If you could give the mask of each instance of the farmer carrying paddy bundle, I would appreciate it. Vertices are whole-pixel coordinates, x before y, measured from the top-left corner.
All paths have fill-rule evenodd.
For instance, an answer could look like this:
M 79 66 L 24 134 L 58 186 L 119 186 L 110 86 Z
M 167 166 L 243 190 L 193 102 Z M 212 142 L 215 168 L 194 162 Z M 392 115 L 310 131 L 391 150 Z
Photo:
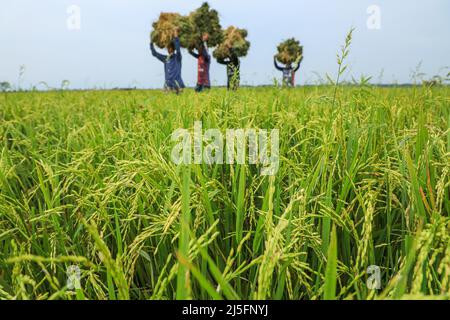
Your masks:
M 246 39 L 248 35 L 247 30 L 238 28 L 230 25 L 226 30 L 223 30 L 223 40 L 215 50 L 213 54 L 219 63 L 227 66 L 227 86 L 229 90 L 238 90 L 240 83 L 240 57 L 245 57 L 250 49 L 250 42 Z
M 202 43 L 197 49 L 197 54 L 191 49 L 189 49 L 189 53 L 198 60 L 198 78 L 196 87 L 195 92 L 201 92 L 207 89 L 211 89 L 210 80 L 210 71 L 211 57 L 208 51 L 207 41 L 208 41 L 209 36 L 206 32 L 202 37 Z
M 240 61 L 237 55 L 233 53 L 231 53 L 230 57 L 222 58 L 218 58 L 217 60 L 219 64 L 222 64 L 227 66 L 227 86 L 228 90 L 236 90 L 239 88 L 240 84 Z
M 208 49 L 216 46 L 222 41 L 222 31 L 220 23 L 219 14 L 216 10 L 210 8 L 209 4 L 205 2 L 200 7 L 189 14 L 189 21 L 191 22 L 192 30 L 186 45 L 189 50 L 190 54 L 197 58 L 198 62 L 198 79 L 196 88 L 196 92 L 200 92 L 211 87 L 210 80 L 210 70 L 211 58 Z M 196 49 L 197 52 L 192 51 Z
M 274 58 L 274 62 L 275 68 L 283 73 L 283 85 L 291 87 L 295 87 L 295 73 L 299 70 L 303 57 L 299 57 L 299 61 L 293 64 L 289 63 L 283 67 L 278 65 L 276 55 Z
M 168 53 L 170 54 L 166 55 L 157 52 L 154 46 L 153 42 L 151 42 L 150 47 L 153 56 L 159 60 L 164 63 L 165 81 L 164 88 L 167 90 L 174 91 L 178 94 L 185 86 L 181 76 L 182 64 L 182 57 L 180 45 L 180 41 L 178 37 L 178 32 L 175 32 L 175 36 L 173 40 L 167 47 Z
M 294 87 L 295 85 L 295 73 L 299 70 L 301 63 L 303 59 L 303 47 L 299 45 L 301 43 L 293 38 L 281 43 L 278 47 L 278 53 L 274 57 L 274 65 L 277 70 L 282 71 L 283 75 L 283 86 Z M 279 66 L 278 61 L 285 65 L 283 66 Z
M 202 91 L 210 88 L 210 81 L 209 72 L 211 60 L 208 49 L 216 46 L 221 42 L 222 38 L 221 26 L 218 12 L 210 8 L 209 4 L 205 2 L 197 9 L 192 12 L 187 16 L 183 16 L 178 13 L 161 13 L 157 21 L 152 24 L 153 29 L 151 33 L 152 42 L 156 44 L 159 48 L 165 48 L 174 42 L 174 57 L 178 58 L 174 64 L 177 68 L 176 79 L 170 79 L 169 85 L 179 84 L 178 88 L 184 88 L 181 78 L 181 59 L 180 46 L 189 50 L 192 55 L 198 59 L 198 81 L 196 91 Z M 178 40 L 178 33 L 181 34 Z M 175 31 L 177 35 L 175 38 Z M 196 49 L 197 52 L 192 51 Z

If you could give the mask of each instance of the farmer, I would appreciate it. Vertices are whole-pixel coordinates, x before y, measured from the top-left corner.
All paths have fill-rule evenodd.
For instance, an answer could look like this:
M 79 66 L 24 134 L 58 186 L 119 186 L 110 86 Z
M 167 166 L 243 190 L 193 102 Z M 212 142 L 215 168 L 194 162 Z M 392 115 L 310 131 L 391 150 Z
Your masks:
M 283 72 L 283 84 L 284 86 L 293 87 L 295 86 L 295 73 L 299 70 L 301 63 L 303 59 L 303 56 L 299 56 L 297 60 L 294 64 L 297 64 L 295 68 L 292 64 L 288 64 L 283 67 L 280 67 L 277 62 L 276 55 L 274 58 L 274 64 L 276 69 Z
M 153 56 L 159 60 L 164 63 L 165 81 L 164 86 L 165 90 L 174 91 L 179 94 L 185 86 L 181 76 L 182 62 L 182 57 L 180 47 L 180 42 L 178 36 L 178 32 L 176 32 L 174 40 L 169 45 L 167 49 L 169 54 L 165 55 L 161 54 L 156 51 L 153 43 L 150 44 L 150 48 Z
M 218 63 L 222 64 L 227 66 L 227 86 L 228 90 L 236 90 L 239 88 L 240 82 L 240 61 L 237 55 L 233 52 L 232 52 L 230 57 L 229 57 L 222 59 L 217 59 Z
M 201 92 L 206 89 L 210 89 L 211 85 L 210 84 L 210 75 L 209 73 L 211 61 L 211 57 L 208 51 L 207 43 L 209 36 L 206 32 L 202 38 L 202 42 L 201 46 L 197 49 L 198 53 L 196 53 L 191 50 L 188 51 L 192 56 L 198 60 L 198 78 L 197 85 L 195 91 L 197 92 Z

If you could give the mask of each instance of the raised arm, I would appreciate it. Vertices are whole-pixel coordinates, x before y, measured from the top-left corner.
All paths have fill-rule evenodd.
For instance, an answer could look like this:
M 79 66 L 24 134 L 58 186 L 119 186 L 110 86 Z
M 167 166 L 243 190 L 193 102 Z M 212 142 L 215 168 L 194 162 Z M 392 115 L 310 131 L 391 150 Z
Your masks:
M 190 55 L 191 55 L 195 58 L 198 59 L 199 58 L 199 54 L 195 53 L 192 49 L 189 49 L 188 51 Z
M 239 57 L 237 55 L 233 55 L 230 59 L 230 63 L 232 63 L 236 66 L 239 66 L 240 64 Z
M 181 50 L 180 42 L 178 37 L 179 36 L 175 37 L 174 41 L 175 51 L 175 55 L 177 59 L 181 61 L 182 57 Z
M 228 65 L 230 62 L 229 58 L 223 58 L 225 59 L 219 58 L 218 57 L 217 61 L 219 64 Z
M 203 47 L 202 54 L 206 61 L 207 62 L 209 63 L 211 59 L 211 57 L 208 52 L 208 50 L 206 46 L 207 45 L 203 45 Z
M 297 72 L 299 70 L 301 63 L 303 59 L 303 55 L 299 60 L 297 64 L 297 66 L 294 71 L 295 72 Z
M 274 65 L 277 70 L 282 71 L 283 71 L 283 68 L 280 67 L 277 62 L 276 57 L 274 57 Z
M 150 44 L 150 49 L 152 53 L 152 55 L 162 62 L 165 62 L 167 58 L 167 56 L 162 54 L 158 53 L 155 48 L 153 43 Z

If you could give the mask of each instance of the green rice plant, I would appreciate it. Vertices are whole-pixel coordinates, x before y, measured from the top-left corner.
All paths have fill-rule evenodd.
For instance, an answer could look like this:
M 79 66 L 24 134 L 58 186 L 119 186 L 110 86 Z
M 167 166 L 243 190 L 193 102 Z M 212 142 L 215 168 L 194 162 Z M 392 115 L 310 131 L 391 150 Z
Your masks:
M 337 252 L 338 248 L 337 243 L 336 229 L 334 228 L 331 233 L 330 246 L 329 244 L 328 251 L 327 262 L 325 275 L 324 292 L 323 296 L 324 300 L 334 300 L 336 297 L 337 275 L 337 256 L 338 256 Z
M 179 96 L 152 91 L 9 92 L 0 95 L 0 299 L 72 300 L 77 299 L 304 299 L 448 299 L 450 295 L 450 178 L 450 111 L 449 88 L 445 86 L 405 88 L 381 88 L 360 84 L 352 86 L 335 86 L 305 87 L 288 90 L 273 88 L 245 88 L 231 95 L 224 89 L 214 89 L 207 95 L 197 95 L 189 89 Z M 193 131 L 195 121 L 202 121 L 203 131 L 216 128 L 225 134 L 227 129 L 249 128 L 280 129 L 280 165 L 276 176 L 262 177 L 260 166 L 252 164 L 213 164 L 177 165 L 171 161 L 172 133 L 181 127 Z M 81 270 L 80 289 L 67 288 L 67 269 L 75 265 Z M 379 266 L 381 289 L 368 288 L 369 266 Z

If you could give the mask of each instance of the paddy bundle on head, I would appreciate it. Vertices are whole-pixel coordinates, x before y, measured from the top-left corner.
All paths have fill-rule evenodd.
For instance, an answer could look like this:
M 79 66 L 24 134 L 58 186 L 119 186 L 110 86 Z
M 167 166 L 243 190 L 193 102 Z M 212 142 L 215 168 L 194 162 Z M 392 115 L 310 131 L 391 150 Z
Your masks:
M 219 14 L 216 10 L 211 9 L 208 3 L 205 2 L 201 7 L 192 12 L 188 15 L 184 16 L 178 13 L 161 13 L 157 21 L 153 22 L 153 29 L 151 33 L 151 39 L 159 48 L 166 48 L 172 42 L 177 31 L 178 31 L 181 46 L 185 48 L 192 49 L 201 47 L 203 39 L 207 38 L 206 42 L 208 47 L 214 47 L 221 43 L 223 36 L 220 23 Z
M 284 64 L 291 64 L 297 61 L 303 54 L 303 47 L 301 46 L 299 41 L 294 38 L 291 38 L 281 43 L 278 47 L 278 52 L 276 56 L 276 59 L 280 62 Z
M 151 33 L 151 39 L 158 47 L 163 48 L 167 48 L 172 42 L 178 30 L 180 41 L 182 47 L 187 47 L 191 41 L 192 34 L 194 31 L 194 27 L 191 22 L 189 18 L 181 15 L 177 13 L 161 13 L 158 20 L 153 23 L 153 30 Z
M 210 8 L 209 4 L 206 1 L 201 7 L 194 11 L 189 14 L 189 18 L 194 28 L 194 32 L 190 38 L 190 43 L 188 44 L 188 48 L 198 48 L 202 41 L 203 36 L 206 34 L 208 35 L 206 43 L 208 47 L 215 47 L 221 43 L 223 38 L 219 15 L 218 11 Z
M 248 34 L 247 30 L 238 28 L 231 26 L 223 31 L 223 40 L 215 50 L 213 54 L 216 59 L 224 59 L 229 57 L 233 54 L 239 57 L 243 57 L 247 55 L 250 47 L 250 42 L 246 38 Z

